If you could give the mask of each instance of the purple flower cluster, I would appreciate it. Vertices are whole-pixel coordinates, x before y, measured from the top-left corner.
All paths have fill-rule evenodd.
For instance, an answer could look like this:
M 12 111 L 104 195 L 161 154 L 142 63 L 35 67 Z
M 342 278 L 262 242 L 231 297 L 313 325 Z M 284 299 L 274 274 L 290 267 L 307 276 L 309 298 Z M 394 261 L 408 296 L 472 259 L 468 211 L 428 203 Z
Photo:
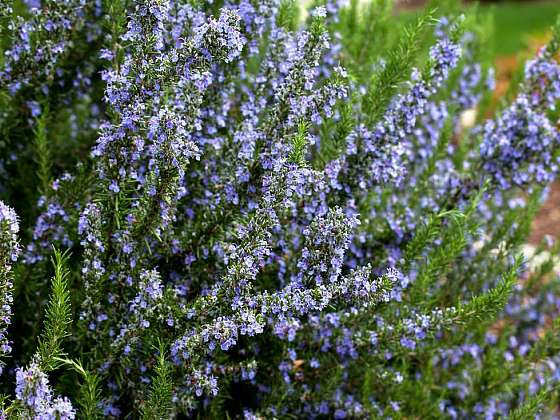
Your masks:
M 544 49 L 537 58 L 526 65 L 524 82 L 520 93 L 510 106 L 495 120 L 490 120 L 483 126 L 480 153 L 483 168 L 500 188 L 507 189 L 512 186 L 523 187 L 534 182 L 543 185 L 550 183 L 558 171 L 558 157 L 555 151 L 560 141 L 560 133 L 554 123 L 550 121 L 547 111 L 555 109 L 560 95 L 560 65 L 547 55 Z
M 461 56 L 461 47 L 444 37 L 435 44 L 430 50 L 430 56 L 433 63 L 427 74 L 421 74 L 418 70 L 414 70 L 408 91 L 396 97 L 381 122 L 379 122 L 372 131 L 362 125 L 348 144 L 348 154 L 358 156 L 360 160 L 367 159 L 368 167 L 363 168 L 365 172 L 360 174 L 358 180 L 358 186 L 362 189 L 368 189 L 374 187 L 376 183 L 384 183 L 389 182 L 402 183 L 407 172 L 404 162 L 408 139 L 416 125 L 418 117 L 424 113 L 429 97 L 434 94 L 448 76 L 449 72 L 456 66 Z
M 20 124 L 37 135 L 45 117 L 47 137 L 63 144 L 81 143 L 70 150 L 85 161 L 74 168 L 57 155 L 42 181 L 37 208 L 20 212 L 30 239 L 21 269 L 29 278 L 45 272 L 52 245 L 71 249 L 72 303 L 79 314 L 66 349 L 71 357 L 84 356 L 103 390 L 97 408 L 110 418 L 129 416 L 129 407 L 146 407 L 150 398 L 168 397 L 173 416 L 223 413 L 222 398 L 227 392 L 255 395 L 231 399 L 231 412 L 248 417 L 360 418 L 406 416 L 426 400 L 424 408 L 451 417 L 467 417 L 489 412 L 504 414 L 518 401 L 555 384 L 557 357 L 530 358 L 550 317 L 560 312 L 554 289 L 533 291 L 501 282 L 531 211 L 540 197 L 520 198 L 518 190 L 551 183 L 558 170 L 559 131 L 550 118 L 560 97 L 560 68 L 547 49 L 528 65 L 517 97 L 497 115 L 477 127 L 476 117 L 493 80 L 492 71 L 478 62 L 477 39 L 472 31 L 459 36 L 462 19 L 440 20 L 423 68 L 414 68 L 416 61 L 394 70 L 374 51 L 353 51 L 354 37 L 342 25 L 361 25 L 354 5 L 332 0 L 311 11 L 304 26 L 299 26 L 291 2 L 246 0 L 202 3 L 170 0 L 140 0 L 123 9 L 103 3 L 115 16 L 104 15 L 107 25 L 90 16 L 108 11 L 83 1 L 43 2 L 12 23 L 16 40 L 8 49 L 0 79 L 16 104 L 19 99 L 29 109 Z M 67 398 L 55 398 L 46 375 L 35 358 L 27 369 L 16 369 L 16 406 L 29 418 L 71 419 L 77 414 Z M 10 352 L 6 332 L 11 316 L 11 268 L 19 253 L 16 213 L 0 202 L 1 350 Z M 375 118 L 363 114 L 375 92 L 368 92 L 372 62 L 378 78 L 400 70 L 407 81 L 391 88 Z M 484 364 L 500 359 L 528 383 L 527 390 L 510 378 L 494 393 L 482 397 Z M 88 72 L 57 70 L 96 27 L 95 59 L 87 59 Z M 48 113 L 60 97 L 75 116 L 67 121 Z M 82 143 L 72 134 L 88 123 L 98 136 Z M 82 102 L 64 93 L 69 80 L 87 93 Z M 52 32 L 51 42 L 41 46 L 32 40 Z M 367 14 L 374 15 L 385 2 L 374 2 Z M 39 291 L 32 307 L 42 307 L 45 300 Z M 17 159 L 26 158 L 27 149 L 20 148 Z M 34 325 L 24 313 L 22 324 Z
M 21 414 L 23 418 L 62 420 L 71 420 L 75 418 L 76 412 L 69 400 L 65 397 L 53 397 L 53 392 L 51 388 L 46 374 L 42 372 L 39 366 L 36 362 L 32 362 L 27 369 L 19 368 L 16 372 L 16 388 L 15 392 L 17 400 L 20 401 L 23 407 Z
M 0 222 L 2 238 L 1 242 L 2 244 L 1 252 L 2 260 L 2 268 L 7 270 L 11 264 L 17 260 L 20 251 L 17 239 L 19 228 L 18 218 L 14 210 L 0 201 Z
M 40 80 L 39 91 L 46 95 L 54 82 L 62 83 L 62 72 L 58 65 L 66 53 L 73 47 L 76 31 L 83 30 L 86 25 L 86 16 L 89 12 L 87 2 L 80 0 L 45 0 L 39 3 L 34 1 L 29 5 L 32 18 L 27 20 L 19 16 L 11 21 L 8 28 L 13 38 L 12 45 L 4 53 L 4 61 L 0 73 L 0 85 L 6 86 L 12 95 Z M 92 38 L 96 35 L 92 29 Z
M 342 158 L 329 163 L 324 172 L 296 166 L 285 161 L 303 120 L 317 127 L 335 117 L 338 104 L 350 94 L 346 71 L 339 66 L 324 79 L 319 64 L 332 50 L 326 31 L 300 31 L 294 34 L 276 26 L 274 7 L 223 9 L 217 19 L 200 14 L 185 6 L 177 9 L 166 2 L 148 3 L 138 2 L 122 38 L 125 56 L 120 64 L 104 72 L 106 102 L 114 111 L 112 119 L 104 122 L 92 154 L 103 193 L 119 204 L 119 221 L 108 222 L 115 207 L 109 202 L 91 201 L 84 206 L 77 225 L 84 253 L 83 275 L 86 294 L 80 317 L 92 339 L 103 335 L 112 343 L 101 369 L 107 373 L 116 364 L 146 368 L 149 361 L 142 358 L 144 337 L 156 325 L 176 337 L 171 348 L 173 360 L 182 370 L 188 398 L 217 394 L 219 373 L 211 368 L 218 353 L 236 351 L 247 337 L 263 336 L 269 328 L 279 339 L 304 344 L 308 335 L 316 337 L 308 344 L 333 352 L 343 360 L 354 360 L 364 341 L 369 347 L 371 330 L 354 329 L 349 320 L 401 295 L 409 280 L 395 268 L 373 270 L 354 242 L 360 225 L 349 174 L 358 174 L 358 192 L 389 180 L 404 180 L 406 151 L 410 146 L 409 139 L 428 105 L 428 100 L 444 82 L 460 57 L 460 47 L 443 36 L 430 51 L 432 63 L 424 73 L 414 71 L 408 91 L 397 96 L 372 132 L 358 124 Z M 218 224 L 233 211 L 242 220 L 233 231 L 225 231 L 223 241 L 203 246 L 204 237 L 194 239 L 174 232 L 174 226 L 185 226 L 185 232 L 200 223 Z M 269 46 L 256 73 L 250 73 L 240 58 L 260 54 L 253 41 L 239 31 L 240 26 L 252 27 L 256 21 L 269 26 Z M 193 299 L 182 277 L 208 259 L 218 260 L 217 269 L 207 273 L 207 282 L 191 286 L 201 294 Z M 188 263 L 186 272 L 167 273 L 168 280 L 152 265 L 165 253 Z M 271 290 L 261 290 L 260 280 L 271 265 L 278 265 L 278 285 Z M 228 80 L 227 70 L 235 67 L 242 91 Z M 347 196 L 338 207 L 332 206 L 330 197 L 342 190 Z M 306 134 L 308 156 L 317 138 L 316 130 Z M 326 16 L 321 8 L 310 17 L 318 25 Z M 320 315 L 334 305 L 345 309 Z M 348 250 L 360 257 L 349 261 Z M 177 300 L 171 304 L 163 296 L 167 294 Z M 230 137 L 225 128 L 238 127 Z
M 231 62 L 239 56 L 243 49 L 246 41 L 242 34 L 238 30 L 240 18 L 238 14 L 228 9 L 224 9 L 217 20 L 211 18 L 208 22 L 194 29 L 193 43 L 196 49 L 207 53 L 211 51 L 221 51 L 222 55 L 214 55 L 215 58 L 221 58 L 227 63 Z
M 41 196 L 38 203 L 38 208 L 44 209 L 37 219 L 35 225 L 33 232 L 33 241 L 27 247 L 25 254 L 25 261 L 30 264 L 35 263 L 44 259 L 44 254 L 49 252 L 53 244 L 59 244 L 65 247 L 70 247 L 74 244 L 69 234 L 63 227 L 70 219 L 70 214 L 74 209 L 69 210 L 67 200 L 62 201 L 59 197 L 52 196 L 52 197 Z M 66 173 L 52 183 L 52 188 L 53 192 L 71 185 L 74 179 L 69 173 Z
M 521 95 L 515 101 L 497 120 L 490 120 L 484 125 L 482 141 L 480 151 L 484 169 L 492 178 L 500 188 L 507 189 L 513 186 L 522 187 L 533 182 L 541 184 L 546 184 L 552 181 L 558 169 L 558 160 L 554 151 L 560 142 L 560 133 L 545 114 L 536 110 L 527 96 Z
M 19 255 L 20 251 L 18 240 L 19 225 L 17 216 L 13 209 L 7 206 L 0 200 L 0 355 L 5 356 L 11 352 L 11 343 L 7 336 L 7 329 L 11 322 L 13 297 L 12 292 L 13 287 L 11 275 L 12 264 L 16 261 Z

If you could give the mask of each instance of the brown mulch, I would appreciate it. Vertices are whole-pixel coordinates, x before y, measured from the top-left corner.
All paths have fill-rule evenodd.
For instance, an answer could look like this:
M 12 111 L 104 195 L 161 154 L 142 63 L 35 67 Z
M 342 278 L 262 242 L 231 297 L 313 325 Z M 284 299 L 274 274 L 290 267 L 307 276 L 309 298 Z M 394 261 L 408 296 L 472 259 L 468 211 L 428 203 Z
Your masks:
M 555 238 L 560 236 L 560 181 L 556 180 L 551 186 L 550 195 L 538 213 L 537 216 L 533 222 L 531 234 L 529 240 L 530 243 L 536 245 L 544 239 L 545 235 L 549 235 Z

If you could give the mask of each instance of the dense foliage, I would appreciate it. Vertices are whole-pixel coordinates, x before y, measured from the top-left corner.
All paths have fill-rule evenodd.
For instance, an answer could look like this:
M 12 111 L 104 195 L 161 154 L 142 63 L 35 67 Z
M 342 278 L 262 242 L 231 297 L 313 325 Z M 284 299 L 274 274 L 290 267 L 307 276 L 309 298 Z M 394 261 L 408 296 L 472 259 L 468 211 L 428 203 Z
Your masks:
M 395 18 L 391 0 L 314 2 L 307 13 L 291 0 L 50 0 L 0 1 L 0 27 L 0 331 L 2 418 L 46 419 L 145 418 L 456 418 L 555 415 L 560 367 L 560 280 L 554 270 L 560 244 L 547 237 L 530 261 L 521 255 L 532 221 L 558 171 L 560 137 L 555 106 L 560 99 L 559 30 L 554 28 L 551 41 L 520 70 L 505 97 L 496 100 L 490 57 L 492 18 L 472 7 L 465 16 L 455 1 L 437 1 L 413 22 Z

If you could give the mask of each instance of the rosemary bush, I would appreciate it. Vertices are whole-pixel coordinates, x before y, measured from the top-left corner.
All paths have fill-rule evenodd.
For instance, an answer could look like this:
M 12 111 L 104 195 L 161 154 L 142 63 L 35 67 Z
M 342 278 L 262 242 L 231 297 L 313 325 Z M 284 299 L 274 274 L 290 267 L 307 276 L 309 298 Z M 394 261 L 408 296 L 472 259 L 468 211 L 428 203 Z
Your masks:
M 46 419 L 146 418 L 484 418 L 555 416 L 560 375 L 560 283 L 555 268 L 560 242 L 545 240 L 530 261 L 521 254 L 534 217 L 558 171 L 560 143 L 556 105 L 560 98 L 560 26 L 552 29 L 552 40 L 518 72 L 506 96 L 495 101 L 491 60 L 492 18 L 474 8 L 462 11 L 458 1 L 434 1 L 414 23 L 395 18 L 391 0 L 314 2 L 305 13 L 294 0 L 70 0 L 0 1 L 0 290 L 1 418 Z

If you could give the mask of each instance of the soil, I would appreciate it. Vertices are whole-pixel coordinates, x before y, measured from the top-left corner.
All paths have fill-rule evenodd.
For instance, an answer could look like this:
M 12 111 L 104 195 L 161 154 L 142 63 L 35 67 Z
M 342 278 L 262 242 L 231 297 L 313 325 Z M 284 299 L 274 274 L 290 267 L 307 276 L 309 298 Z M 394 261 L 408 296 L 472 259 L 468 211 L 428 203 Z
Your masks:
M 549 235 L 555 238 L 560 236 L 560 181 L 556 180 L 551 186 L 549 197 L 538 213 L 537 216 L 533 222 L 531 234 L 529 240 L 530 243 L 536 245 L 541 242 L 545 235 Z

